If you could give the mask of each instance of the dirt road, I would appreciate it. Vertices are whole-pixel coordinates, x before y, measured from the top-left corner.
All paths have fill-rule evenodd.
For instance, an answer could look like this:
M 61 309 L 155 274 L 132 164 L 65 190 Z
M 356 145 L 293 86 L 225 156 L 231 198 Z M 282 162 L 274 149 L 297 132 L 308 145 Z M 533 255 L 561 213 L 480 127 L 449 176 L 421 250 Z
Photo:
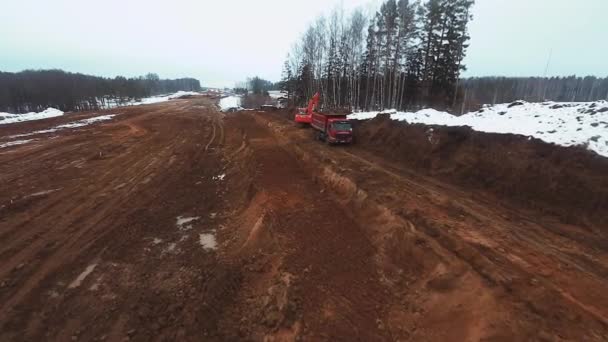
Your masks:
M 608 241 L 601 230 L 568 224 L 545 214 L 512 205 L 482 191 L 463 188 L 422 175 L 361 146 L 330 148 L 312 140 L 310 130 L 298 130 L 280 114 L 249 112 L 221 115 L 211 100 L 197 98 L 152 105 L 73 115 L 0 127 L 0 144 L 24 138 L 14 137 L 89 117 L 116 114 L 112 119 L 82 127 L 27 136 L 28 143 L 0 148 L 0 340 L 160 341 L 164 340 L 349 341 L 483 341 L 546 340 L 599 341 L 608 339 Z

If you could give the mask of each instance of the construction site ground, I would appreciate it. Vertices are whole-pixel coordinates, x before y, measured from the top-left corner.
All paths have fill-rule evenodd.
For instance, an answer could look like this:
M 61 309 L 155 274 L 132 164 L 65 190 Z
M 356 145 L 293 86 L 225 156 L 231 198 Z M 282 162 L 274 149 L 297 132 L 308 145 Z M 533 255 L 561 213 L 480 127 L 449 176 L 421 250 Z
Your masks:
M 409 156 L 371 141 L 394 128 L 382 120 L 361 124 L 353 146 L 329 146 L 313 139 L 311 129 L 296 127 L 286 111 L 219 113 L 215 101 L 200 97 L 149 105 L 73 114 L 44 120 L 0 126 L 0 140 L 93 116 L 117 114 L 112 120 L 78 128 L 40 134 L 30 143 L 0 149 L 0 340 L 9 341 L 419 341 L 608 341 L 608 240 L 605 221 L 591 209 L 607 200 L 597 185 L 593 203 L 581 197 L 557 202 L 549 196 L 520 196 L 495 186 L 502 178 L 492 178 L 492 186 L 481 186 L 473 180 L 452 179 L 469 156 L 436 175 L 404 162 Z M 452 163 L 448 154 L 428 164 Z M 523 191 L 515 182 L 506 188 Z M 436 136 L 422 136 L 432 145 Z M 571 202 L 573 215 L 561 215 L 569 210 Z

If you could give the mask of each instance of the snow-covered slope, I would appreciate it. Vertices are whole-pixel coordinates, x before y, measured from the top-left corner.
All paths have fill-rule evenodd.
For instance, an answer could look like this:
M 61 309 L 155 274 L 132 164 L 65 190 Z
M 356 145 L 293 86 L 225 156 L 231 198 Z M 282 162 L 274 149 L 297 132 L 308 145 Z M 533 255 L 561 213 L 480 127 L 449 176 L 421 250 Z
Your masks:
M 432 109 L 424 109 L 417 112 L 398 112 L 394 110 L 382 112 L 390 114 L 392 119 L 396 120 L 433 125 L 458 126 L 469 126 L 474 130 L 486 132 L 518 134 L 535 137 L 547 142 L 564 146 L 583 145 L 601 155 L 608 157 L 608 101 L 569 103 L 550 102 L 538 103 L 529 103 L 522 101 L 517 101 L 510 104 L 499 104 L 492 106 L 485 106 L 481 110 L 460 116 L 456 116 Z M 348 118 L 361 120 L 375 117 L 379 112 L 352 113 Z
M 287 93 L 287 92 L 279 90 L 272 90 L 267 92 L 272 99 L 286 98 L 288 94 Z
M 219 104 L 220 108 L 222 111 L 226 111 L 232 108 L 236 108 L 240 110 L 241 98 L 237 96 L 229 96 L 221 99 L 220 100 Z
M 201 94 L 197 92 L 185 91 L 179 91 L 175 93 L 168 95 L 157 96 L 146 98 L 144 98 L 139 101 L 128 103 L 125 105 L 138 105 L 151 104 L 163 102 L 178 98 L 182 96 L 191 95 L 199 95 Z
M 37 120 L 59 116 L 63 115 L 65 113 L 55 108 L 49 108 L 40 113 L 33 112 L 22 114 L 13 114 L 0 112 L 0 125 L 26 121 Z M 115 103 L 110 100 L 106 100 L 106 109 L 110 108 L 114 108 L 122 106 L 139 105 L 158 103 L 167 101 L 189 95 L 198 95 L 201 93 L 189 91 L 179 91 L 175 93 L 167 95 L 144 98 L 139 101 L 133 101 L 120 104 Z
M 13 123 L 25 121 L 37 120 L 54 117 L 60 116 L 65 113 L 55 108 L 49 108 L 41 112 L 33 112 L 22 114 L 16 114 L 6 113 L 0 112 L 0 125 Z

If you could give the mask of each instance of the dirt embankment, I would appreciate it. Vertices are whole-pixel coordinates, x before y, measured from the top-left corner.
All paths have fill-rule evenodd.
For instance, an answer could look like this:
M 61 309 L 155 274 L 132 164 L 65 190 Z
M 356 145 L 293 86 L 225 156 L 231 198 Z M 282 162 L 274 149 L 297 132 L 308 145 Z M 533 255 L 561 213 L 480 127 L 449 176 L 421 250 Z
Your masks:
M 608 337 L 608 258 L 602 231 L 560 222 L 523 205 L 506 207 L 491 191 L 514 174 L 521 178 L 528 175 L 511 165 L 521 158 L 520 168 L 533 166 L 537 145 L 506 136 L 493 139 L 474 132 L 451 134 L 446 131 L 377 120 L 360 124 L 358 145 L 330 147 L 312 139 L 311 129 L 297 129 L 284 111 L 219 114 L 213 103 L 200 98 L 115 110 L 113 120 L 79 129 L 36 134 L 32 142 L 0 150 L 0 258 L 7 261 L 0 264 L 0 341 L 38 340 L 133 341 L 168 340 L 199 341 L 605 341 Z M 0 128 L 2 138 L 72 122 L 74 116 Z M 546 166 L 574 159 L 548 148 Z M 557 209 L 532 191 L 529 199 L 540 208 Z M 493 182 L 482 183 L 475 175 L 494 174 Z M 563 207 L 581 213 L 579 202 Z M 485 159 L 490 150 L 497 160 Z M 465 185 L 455 186 L 438 178 Z
M 376 152 L 360 141 L 356 145 L 329 147 L 312 139 L 312 132 L 308 129 L 296 129 L 291 121 L 284 120 L 285 113 L 254 114 L 261 125 L 270 127 L 280 145 L 295 154 L 323 190 L 321 195 L 331 197 L 360 228 L 340 235 L 363 234 L 374 248 L 366 258 L 373 260 L 376 271 L 388 298 L 378 303 L 377 321 L 387 340 L 473 341 L 554 340 L 605 340 L 605 267 L 605 240 L 602 235 L 581 226 L 560 223 L 552 214 L 544 215 L 523 205 L 510 205 L 483 189 L 467 186 L 456 186 L 417 171 L 389 153 Z M 352 321 L 357 316 L 343 315 L 345 320 Z M 340 251 L 350 244 L 335 244 Z M 335 233 L 337 225 L 330 230 Z
M 557 215 L 566 222 L 593 226 L 605 224 L 608 220 L 608 212 L 602 209 L 608 207 L 608 160 L 580 147 L 562 147 L 517 135 L 478 132 L 466 127 L 454 127 L 415 125 L 394 121 L 381 115 L 374 119 L 357 124 L 356 137 L 358 144 L 380 156 L 396 161 L 425 174 L 459 185 L 484 190 L 530 208 Z

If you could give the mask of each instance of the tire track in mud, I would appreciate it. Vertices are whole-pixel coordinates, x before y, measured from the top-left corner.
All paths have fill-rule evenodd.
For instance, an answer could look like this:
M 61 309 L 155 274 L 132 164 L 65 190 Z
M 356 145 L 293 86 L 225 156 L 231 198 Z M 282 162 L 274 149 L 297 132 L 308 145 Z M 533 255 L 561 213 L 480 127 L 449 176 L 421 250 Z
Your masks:
M 220 151 L 209 155 L 202 142 L 209 142 L 209 150 L 220 146 L 224 139 L 223 127 L 214 111 L 190 110 L 191 104 L 176 107 L 168 104 L 125 109 L 126 115 L 110 125 L 90 130 L 92 135 L 74 133 L 68 140 L 61 137 L 34 149 L 16 149 L 11 161 L 23 151 L 28 159 L 21 170 L 10 164 L 2 164 L 8 177 L 19 182 L 1 183 L 6 192 L 0 195 L 0 204 L 24 191 L 35 192 L 37 188 L 58 185 L 61 190 L 28 203 L 19 211 L 9 206 L 0 218 L 0 242 L 10 241 L 11 246 L 3 243 L 2 255 L 11 261 L 0 265 L 0 339 L 59 340 L 80 339 L 89 340 L 105 336 L 114 341 L 128 337 L 148 340 L 153 337 L 182 340 L 200 340 L 204 336 L 219 336 L 215 323 L 221 316 L 221 308 L 232 293 L 237 273 L 216 262 L 213 251 L 206 251 L 198 243 L 198 233 L 213 230 L 222 219 L 221 183 L 212 179 L 221 170 Z M 182 214 L 200 217 L 185 234 L 175 227 L 175 219 Z M 61 160 L 72 160 L 83 159 L 82 168 L 70 167 L 55 171 L 47 166 Z M 40 170 L 49 169 L 50 179 L 36 177 Z M 213 138 L 211 121 L 219 125 Z M 81 279 L 76 287 L 68 288 L 76 279 Z M 179 287 L 175 288 L 174 279 L 179 279 Z M 175 296 L 187 292 L 188 297 Z M 106 146 L 112 147 L 100 155 Z M 193 318 L 204 320 L 197 324 Z M 22 183 L 33 188 L 26 190 Z M 50 228 L 44 222 L 53 222 Z
M 215 120 L 213 120 L 211 121 L 212 125 L 212 135 L 210 139 L 206 145 L 205 147 L 205 151 L 207 151 L 212 143 L 214 142 L 216 135 L 216 124 Z
M 59 138 L 35 148 L 15 148 L 12 156 L 0 155 L 0 186 L 7 191 L 0 194 L 0 259 L 8 261 L 0 265 L 0 340 L 156 340 L 411 340 L 590 340 L 607 340 L 607 326 L 598 319 L 604 315 L 601 270 L 592 272 L 600 260 L 589 247 L 546 235 L 535 217 L 474 198 L 462 190 L 404 171 L 385 160 L 377 160 L 357 146 L 344 150 L 315 143 L 305 130 L 296 130 L 272 115 L 256 113 L 219 114 L 208 100 L 195 99 L 129 109 L 109 125 Z M 8 200 L 55 188 L 62 189 L 22 203 L 19 207 L 1 207 Z M 211 234 L 217 238 L 217 250 L 202 247 L 198 234 Z M 579 308 L 591 304 L 590 309 L 599 308 L 595 317 Z M 574 257 L 587 252 L 590 257 L 588 265 Z M 187 225 L 175 223 L 179 218 L 192 220 Z M 590 284 L 586 298 L 581 284 Z M 516 256 L 530 266 L 518 264 Z
M 494 245 L 489 247 L 500 248 L 507 245 L 523 254 L 524 249 L 534 249 L 539 254 L 543 253 L 547 255 L 546 263 L 551 263 L 551 260 L 556 261 L 560 264 L 568 265 L 589 276 L 596 278 L 596 283 L 591 286 L 596 287 L 606 278 L 597 279 L 597 274 L 586 265 L 578 265 L 578 261 L 563 251 L 573 249 L 565 237 L 541 225 L 533 227 L 512 230 L 509 235 L 503 234 L 500 230 L 491 228 L 495 232 L 494 239 L 487 237 L 487 241 L 492 241 Z M 543 280 L 543 286 L 555 294 L 561 294 L 562 299 L 577 307 L 603 324 L 608 328 L 608 316 L 598 308 L 598 303 L 585 303 L 577 300 L 575 295 L 569 292 L 570 286 L 559 286 L 557 282 Z M 533 278 L 538 269 L 517 256 L 507 254 L 504 256 L 512 265 L 511 270 L 499 276 L 488 274 L 488 280 L 499 283 L 510 278 L 509 273 L 518 268 L 522 269 L 526 277 Z M 378 170 L 406 183 L 410 186 L 419 187 L 419 185 L 394 172 L 382 167 L 376 166 L 371 162 L 348 151 L 339 151 Z M 465 256 L 461 256 L 465 262 L 475 265 L 476 261 Z M 480 211 L 485 209 L 474 203 L 469 203 L 473 208 Z M 446 250 L 455 243 L 444 243 Z M 529 303 L 534 301 L 528 298 L 522 301 Z M 502 256 L 494 255 L 490 258 L 498 259 Z M 538 234 L 540 230 L 547 233 L 544 235 Z
M 247 324 L 241 327 L 244 338 L 254 340 L 279 338 L 313 340 L 377 340 L 386 335 L 378 327 L 383 304 L 387 302 L 384 288 L 372 263 L 372 246 L 357 224 L 330 198 L 321 193 L 322 188 L 313 182 L 306 167 L 302 167 L 292 154 L 286 151 L 267 128 L 256 123 L 252 116 L 239 113 L 229 116 L 227 123 L 231 130 L 233 152 L 228 152 L 234 165 L 246 161 L 250 166 L 244 169 L 239 177 L 251 179 L 247 204 L 242 217 L 231 225 L 241 232 L 234 248 L 247 260 L 255 260 L 250 267 L 261 271 L 244 274 L 244 286 L 231 310 L 232 314 L 244 313 Z M 260 298 L 253 301 L 247 298 Z
M 215 147 L 220 147 L 224 144 L 225 138 L 224 125 L 223 120 L 224 114 L 216 111 L 215 112 L 211 120 L 212 128 L 212 135 L 210 139 L 205 146 L 205 151 L 209 150 L 215 142 Z M 219 131 L 219 133 L 216 132 Z
M 525 233 L 526 237 L 518 241 L 494 227 L 513 229 L 513 223 L 505 219 L 503 212 L 509 210 L 509 216 L 523 215 L 499 205 L 487 208 L 489 202 L 477 203 L 464 191 L 396 169 L 386 169 L 380 162 L 365 159 L 358 147 L 347 150 L 326 147 L 304 139 L 307 132 L 294 130 L 275 115 L 264 114 L 257 117 L 259 123 L 272 129 L 286 147 L 294 152 L 305 165 L 317 165 L 312 168 L 313 178 L 333 189 L 339 201 L 352 208 L 352 213 L 362 222 L 378 230 L 371 235 L 400 242 L 402 248 L 414 250 L 418 247 L 391 234 L 391 229 L 410 226 L 405 236 L 421 234 L 412 242 L 423 241 L 432 245 L 431 249 L 408 257 L 405 265 L 439 257 L 441 268 L 448 270 L 437 272 L 422 263 L 417 275 L 418 283 L 410 283 L 408 290 L 423 294 L 420 298 L 404 295 L 411 305 L 422 305 L 430 318 L 441 313 L 428 305 L 435 296 L 444 297 L 442 310 L 450 310 L 450 304 L 455 298 L 466 311 L 455 315 L 461 319 L 467 316 L 466 312 L 485 312 L 483 316 L 459 322 L 460 327 L 474 326 L 486 328 L 472 330 L 470 337 L 496 334 L 522 338 L 532 338 L 540 332 L 548 336 L 568 336 L 573 339 L 602 340 L 607 328 L 605 315 L 594 306 L 580 302 L 567 291 L 578 283 L 578 287 L 589 285 L 599 294 L 606 284 L 586 281 L 581 274 L 570 273 L 567 278 L 559 273 L 554 275 L 556 283 L 537 279 L 536 270 L 518 265 L 516 253 L 523 257 L 547 257 L 545 265 L 549 265 L 551 259 L 565 257 L 562 252 L 571 248 L 538 230 L 528 215 L 527 227 L 518 227 L 514 233 Z M 488 224 L 488 229 L 499 234 L 486 238 L 496 244 L 492 250 L 460 236 L 461 233 L 474 232 L 482 222 Z M 485 302 L 476 300 L 477 296 L 461 297 L 467 287 L 474 288 L 490 300 Z M 450 210 L 451 197 L 463 195 L 465 200 L 460 203 L 457 218 Z M 391 259 L 397 255 L 381 239 L 377 249 Z M 567 315 L 568 329 L 561 323 L 561 319 L 548 318 L 555 312 L 563 313 L 570 310 L 574 312 Z M 527 317 L 528 321 L 515 321 L 508 325 L 496 326 L 495 321 L 507 321 L 511 317 Z M 452 284 L 438 294 L 430 290 L 435 284 Z M 380 227 L 403 218 L 407 221 L 387 230 Z M 445 331 L 446 326 L 437 326 L 432 330 Z M 459 336 L 453 331 L 444 336 Z M 476 215 L 476 210 L 483 212 L 483 216 Z M 476 301 L 484 305 L 475 308 Z M 567 283 L 557 284 L 567 279 L 571 285 Z M 526 231 L 533 228 L 534 235 Z M 559 251 L 558 256 L 550 254 Z M 428 324 L 421 320 L 418 324 Z M 512 254 L 514 259 L 507 259 Z

